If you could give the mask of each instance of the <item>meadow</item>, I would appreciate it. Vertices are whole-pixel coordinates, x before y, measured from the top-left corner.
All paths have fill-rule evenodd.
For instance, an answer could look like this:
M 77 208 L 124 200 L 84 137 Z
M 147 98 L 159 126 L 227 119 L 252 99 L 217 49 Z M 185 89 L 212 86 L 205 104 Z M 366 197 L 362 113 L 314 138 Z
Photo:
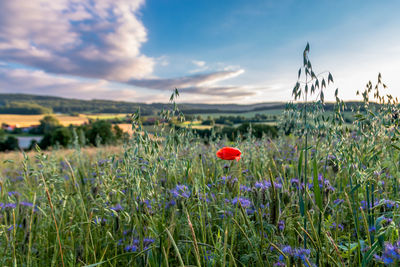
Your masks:
M 306 95 L 304 105 L 288 107 L 279 123 L 280 134 L 278 138 L 254 138 L 250 131 L 234 141 L 211 135 L 206 141 L 195 135 L 190 128 L 166 128 L 150 136 L 140 123 L 140 116 L 135 113 L 131 138 L 122 147 L 92 150 L 82 149 L 77 143 L 72 150 L 37 151 L 22 155 L 6 153 L 1 164 L 0 225 L 0 266 L 292 266 L 398 266 L 400 260 L 399 217 L 399 165 L 400 159 L 399 104 L 389 96 L 382 97 L 375 92 L 383 85 L 379 77 L 376 90 L 369 84 L 363 95 L 364 107 L 354 111 L 354 121 L 350 127 L 343 119 L 343 102 L 338 98 L 335 112 L 325 113 L 323 107 L 323 84 L 334 81 L 330 74 L 326 78 L 314 77 L 305 48 L 303 72 L 312 77 L 313 92 L 297 82 L 293 91 L 294 99 Z M 242 153 L 240 161 L 225 161 L 216 156 L 216 151 L 225 146 L 237 147 Z M 174 110 L 162 115 L 165 120 L 175 119 L 167 114 L 180 114 L 174 104 Z M 307 97 L 315 92 L 319 95 L 319 101 L 307 102 Z M 381 105 L 369 105 L 373 99 Z

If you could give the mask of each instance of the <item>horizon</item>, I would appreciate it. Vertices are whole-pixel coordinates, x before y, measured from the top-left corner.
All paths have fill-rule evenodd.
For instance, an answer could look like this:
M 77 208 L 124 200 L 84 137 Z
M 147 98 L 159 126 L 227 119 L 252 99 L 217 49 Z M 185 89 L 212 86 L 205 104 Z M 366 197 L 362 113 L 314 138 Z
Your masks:
M 388 1 L 380 3 L 373 1 L 310 1 L 308 5 L 289 0 L 277 2 L 271 1 L 209 1 L 193 2 L 150 0 L 85 1 L 69 0 L 60 1 L 38 0 L 28 2 L 16 0 L 0 2 L 0 93 L 16 93 L 51 96 L 87 100 L 94 99 L 146 103 L 167 103 L 173 88 L 178 88 L 181 96 L 177 99 L 177 103 L 228 104 L 248 104 L 286 102 L 292 100 L 292 90 L 297 80 L 297 70 L 302 64 L 302 52 L 307 42 L 311 45 L 310 58 L 316 72 L 331 71 L 335 83 L 325 91 L 326 102 L 334 102 L 334 90 L 339 87 L 339 97 L 346 101 L 362 101 L 361 96 L 356 96 L 356 90 L 363 91 L 367 82 L 371 80 L 374 85 L 379 72 L 388 88 L 384 92 L 400 98 L 400 78 L 396 71 L 400 66 L 400 45 L 398 31 L 400 20 L 396 12 L 400 7 L 400 2 Z
M 168 101 L 162 102 L 153 102 L 149 103 L 143 102 L 137 102 L 126 100 L 117 100 L 107 99 L 95 98 L 89 99 L 73 98 L 51 95 L 36 94 L 16 93 L 4 93 L 0 92 L 0 96 L 3 95 L 22 95 L 39 97 L 43 97 L 58 98 L 70 100 L 89 101 L 105 101 L 118 102 L 138 104 L 145 104 L 149 105 L 154 104 L 169 104 L 173 105 L 174 104 Z M 231 102 L 223 103 L 215 103 L 193 102 L 182 102 L 182 101 L 177 104 L 182 105 L 218 105 L 216 106 L 223 105 L 230 105 L 249 106 L 253 106 L 267 104 L 286 104 L 290 102 L 294 103 L 299 104 L 305 103 L 305 101 L 299 101 L 290 100 L 286 101 L 257 102 L 253 103 L 235 103 Z M 344 103 L 363 103 L 363 100 L 344 100 Z M 330 100 L 324 101 L 324 105 L 329 104 L 334 104 L 337 102 Z M 373 99 L 368 102 L 373 103 L 380 104 Z

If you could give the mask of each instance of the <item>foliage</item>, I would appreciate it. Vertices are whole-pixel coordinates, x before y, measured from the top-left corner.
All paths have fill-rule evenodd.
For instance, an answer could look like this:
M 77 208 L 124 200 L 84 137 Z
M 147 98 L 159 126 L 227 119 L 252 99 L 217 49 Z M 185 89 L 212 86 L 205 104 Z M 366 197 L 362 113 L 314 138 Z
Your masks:
M 8 103 L 3 106 L 0 106 L 0 114 L 45 114 L 52 113 L 52 109 L 51 108 L 47 108 L 43 106 L 36 103 L 25 102 L 17 101 L 13 101 Z
M 10 151 L 17 150 L 19 149 L 18 140 L 18 139 L 12 136 L 8 136 L 6 137 L 0 138 L 0 151 Z
M 46 134 L 50 133 L 57 128 L 61 126 L 60 122 L 59 121 L 56 117 L 49 115 L 47 115 L 40 120 L 40 123 L 38 127 L 31 130 L 30 129 L 30 133 L 35 134 Z

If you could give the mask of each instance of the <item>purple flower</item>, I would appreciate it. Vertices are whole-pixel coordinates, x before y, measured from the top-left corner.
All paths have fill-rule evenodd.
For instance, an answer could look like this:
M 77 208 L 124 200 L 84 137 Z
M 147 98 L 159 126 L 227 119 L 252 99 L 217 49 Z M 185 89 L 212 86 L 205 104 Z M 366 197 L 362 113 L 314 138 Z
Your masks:
M 125 251 L 130 252 L 136 252 L 138 248 L 136 245 L 129 245 L 125 247 Z
M 339 205 L 345 201 L 342 199 L 336 199 L 336 201 L 335 199 L 333 203 L 336 205 Z
M 222 184 L 232 184 L 232 185 L 236 183 L 239 180 L 235 177 L 229 176 L 223 176 L 222 178 L 221 176 Z
M 170 191 L 172 195 L 175 199 L 185 198 L 189 198 L 190 196 L 190 192 L 187 186 L 185 185 L 176 185 L 176 187 Z
M 240 191 L 249 192 L 251 191 L 251 188 L 245 185 L 240 185 Z
M 104 218 L 102 218 L 96 217 L 93 221 L 96 225 L 100 225 L 99 224 L 103 225 L 108 221 Z
M 16 196 L 17 197 L 21 195 L 19 192 L 15 191 L 12 191 L 8 192 L 8 194 L 11 198 L 11 196 Z
M 144 238 L 143 241 L 143 245 L 144 249 L 147 249 L 149 246 L 150 245 L 153 243 L 154 243 L 154 239 L 150 238 Z
M 283 252 L 288 255 L 292 255 L 293 254 L 293 250 L 292 250 L 291 246 L 286 246 L 282 248 L 282 252 Z
M 282 220 L 281 219 L 278 223 L 278 228 L 280 231 L 284 231 L 285 226 L 285 222 Z
M 123 210 L 123 208 L 118 202 L 118 204 L 110 208 L 110 209 L 118 212 L 119 211 Z
M 33 207 L 33 203 L 22 201 L 19 203 L 21 206 Z
M 239 202 L 240 204 L 243 208 L 247 208 L 251 206 L 251 201 L 243 197 L 238 197 L 240 198 L 235 197 L 231 202 L 233 205 L 237 205 Z
M 4 205 L 4 209 L 5 208 L 15 209 L 16 208 L 16 204 L 14 203 L 8 203 Z
M 393 259 L 387 256 L 383 256 L 382 258 L 385 265 L 388 265 L 393 263 Z
M 331 227 L 329 228 L 333 229 L 337 229 L 335 230 L 339 229 L 343 231 L 344 230 L 344 226 L 341 224 L 336 225 L 336 224 L 337 223 L 333 222 Z

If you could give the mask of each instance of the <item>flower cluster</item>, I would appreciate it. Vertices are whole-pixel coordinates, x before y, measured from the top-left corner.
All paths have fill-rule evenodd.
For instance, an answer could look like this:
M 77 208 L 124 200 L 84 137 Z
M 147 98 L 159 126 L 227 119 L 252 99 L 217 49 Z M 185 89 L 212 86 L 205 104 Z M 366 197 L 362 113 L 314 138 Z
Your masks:
M 381 256 L 380 256 L 377 254 L 374 255 L 374 257 L 377 261 L 385 264 L 386 265 L 390 265 L 396 262 L 397 263 L 399 263 L 400 257 L 400 241 L 398 241 L 393 244 L 390 243 L 385 241 L 384 250 Z

